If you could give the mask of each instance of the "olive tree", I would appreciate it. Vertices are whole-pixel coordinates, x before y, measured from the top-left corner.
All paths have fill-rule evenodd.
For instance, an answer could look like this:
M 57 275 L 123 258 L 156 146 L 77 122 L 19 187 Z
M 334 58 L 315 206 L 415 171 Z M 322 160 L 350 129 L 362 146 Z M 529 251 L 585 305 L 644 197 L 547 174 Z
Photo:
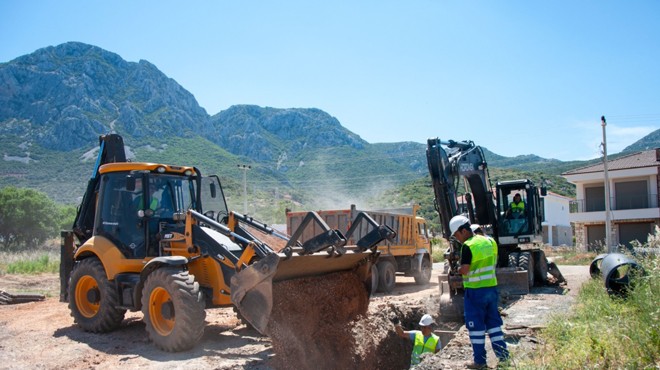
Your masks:
M 32 248 L 52 237 L 56 236 L 59 228 L 60 211 L 55 203 L 43 193 L 36 190 L 12 187 L 0 188 L 0 246 L 3 250 L 12 251 L 27 248 Z

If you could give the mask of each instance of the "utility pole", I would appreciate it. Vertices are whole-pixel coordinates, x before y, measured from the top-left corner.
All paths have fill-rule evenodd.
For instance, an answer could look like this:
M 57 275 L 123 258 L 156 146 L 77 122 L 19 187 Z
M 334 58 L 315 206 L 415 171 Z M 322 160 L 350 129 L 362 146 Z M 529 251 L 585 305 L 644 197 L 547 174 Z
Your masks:
M 605 213 L 605 241 L 608 253 L 614 253 L 614 248 L 611 242 L 611 231 L 610 208 L 611 208 L 610 201 L 609 183 L 608 172 L 607 152 L 606 135 L 606 120 L 604 116 L 602 116 L 601 121 L 603 140 L 602 145 L 604 173 Z
M 247 199 L 247 171 L 251 169 L 251 165 L 240 164 L 238 165 L 237 165 L 239 169 L 243 170 L 243 185 L 244 205 L 244 213 L 246 216 L 248 212 Z

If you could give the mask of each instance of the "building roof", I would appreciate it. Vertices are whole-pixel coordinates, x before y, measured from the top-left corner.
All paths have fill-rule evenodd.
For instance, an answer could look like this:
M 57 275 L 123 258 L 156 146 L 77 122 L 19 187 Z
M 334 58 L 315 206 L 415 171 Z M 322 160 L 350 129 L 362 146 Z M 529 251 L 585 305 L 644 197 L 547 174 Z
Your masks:
M 653 167 L 660 166 L 660 148 L 634 153 L 608 161 L 608 171 L 648 167 Z M 599 172 L 604 172 L 604 166 L 602 162 L 597 164 L 579 168 L 562 173 L 562 175 L 572 175 Z

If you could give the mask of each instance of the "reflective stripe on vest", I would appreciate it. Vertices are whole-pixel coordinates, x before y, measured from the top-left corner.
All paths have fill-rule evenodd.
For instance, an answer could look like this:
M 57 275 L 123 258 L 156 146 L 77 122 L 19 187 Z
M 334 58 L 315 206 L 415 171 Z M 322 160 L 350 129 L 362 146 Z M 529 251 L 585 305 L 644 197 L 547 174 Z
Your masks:
M 464 242 L 470 249 L 472 256 L 469 273 L 464 278 L 463 283 L 465 288 L 477 288 L 492 287 L 497 285 L 496 273 L 497 253 L 496 243 L 493 241 L 481 235 L 475 235 Z
M 420 355 L 425 352 L 435 353 L 435 350 L 440 337 L 432 333 L 425 343 L 424 341 L 424 337 L 421 331 L 417 331 L 415 335 L 414 345 L 411 358 L 411 366 L 419 364 L 421 361 Z

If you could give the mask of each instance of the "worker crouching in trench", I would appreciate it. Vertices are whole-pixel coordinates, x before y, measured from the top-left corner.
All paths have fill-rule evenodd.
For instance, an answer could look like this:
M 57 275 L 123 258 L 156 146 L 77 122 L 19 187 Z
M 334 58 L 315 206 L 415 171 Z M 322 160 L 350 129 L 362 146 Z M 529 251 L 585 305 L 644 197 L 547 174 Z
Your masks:
M 435 323 L 433 319 L 429 314 L 424 314 L 419 323 L 420 330 L 404 331 L 400 324 L 400 320 L 396 317 L 392 318 L 391 320 L 394 325 L 398 336 L 409 340 L 413 342 L 413 349 L 411 357 L 411 367 L 420 363 L 421 361 L 421 355 L 424 353 L 436 353 L 441 350 L 442 345 L 438 336 L 431 331 Z

